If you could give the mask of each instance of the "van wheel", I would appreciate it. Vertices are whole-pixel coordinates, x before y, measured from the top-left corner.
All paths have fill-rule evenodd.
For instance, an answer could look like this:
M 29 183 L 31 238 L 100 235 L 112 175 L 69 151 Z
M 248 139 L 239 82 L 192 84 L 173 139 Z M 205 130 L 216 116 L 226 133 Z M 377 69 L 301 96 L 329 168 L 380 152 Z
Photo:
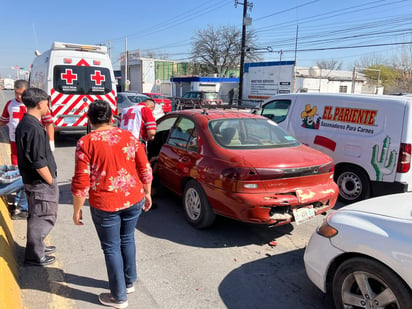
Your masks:
M 203 189 L 199 183 L 193 180 L 189 180 L 185 187 L 183 198 L 183 202 L 186 218 L 190 224 L 199 229 L 206 228 L 212 225 L 215 219 L 215 214 L 212 209 L 210 205 L 206 195 Z
M 368 198 L 370 195 L 370 182 L 368 177 L 365 172 L 361 169 L 355 166 L 350 166 L 352 167 L 337 168 L 335 172 L 335 181 L 339 188 L 339 195 L 338 199 L 342 202 L 346 204 L 352 203 Z

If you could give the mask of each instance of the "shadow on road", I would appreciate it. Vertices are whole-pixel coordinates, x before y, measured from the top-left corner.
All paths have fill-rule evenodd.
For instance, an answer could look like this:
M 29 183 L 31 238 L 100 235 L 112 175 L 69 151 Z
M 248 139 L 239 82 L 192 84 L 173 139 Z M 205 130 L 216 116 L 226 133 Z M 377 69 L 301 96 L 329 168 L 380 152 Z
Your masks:
M 218 288 L 219 293 L 222 300 L 228 309 L 255 308 L 263 309 L 268 308 L 286 309 L 293 308 L 331 308 L 325 295 L 310 282 L 305 273 L 303 259 L 304 249 L 300 249 L 285 253 L 271 256 L 242 265 L 238 268 L 230 272 L 222 281 Z
M 289 224 L 276 227 L 269 227 L 265 225 L 249 224 L 218 216 L 214 225 L 207 229 L 199 230 L 193 227 L 186 221 L 180 198 L 171 193 L 167 192 L 157 199 L 158 207 L 142 214 L 137 225 L 137 229 L 143 233 L 158 238 L 169 240 L 173 242 L 195 247 L 214 248 L 240 246 L 244 246 L 252 244 L 262 245 L 293 231 L 293 225 Z
M 26 289 L 34 291 L 39 291 L 47 293 L 51 295 L 57 295 L 65 298 L 70 301 L 73 300 L 79 300 L 95 304 L 99 304 L 99 303 L 95 294 L 83 290 L 85 286 L 89 287 L 107 289 L 107 281 L 81 276 L 74 274 L 66 273 L 60 268 L 50 266 L 46 267 L 28 266 L 24 264 L 24 254 L 25 248 L 16 243 L 15 242 L 17 260 L 19 267 L 20 281 L 20 287 L 22 290 Z M 36 295 L 31 292 L 31 299 L 28 299 L 25 303 L 33 302 L 39 308 L 44 303 L 44 308 L 48 307 L 49 298 L 44 296 L 37 299 L 32 298 Z M 72 288 L 73 284 L 79 286 L 79 288 Z

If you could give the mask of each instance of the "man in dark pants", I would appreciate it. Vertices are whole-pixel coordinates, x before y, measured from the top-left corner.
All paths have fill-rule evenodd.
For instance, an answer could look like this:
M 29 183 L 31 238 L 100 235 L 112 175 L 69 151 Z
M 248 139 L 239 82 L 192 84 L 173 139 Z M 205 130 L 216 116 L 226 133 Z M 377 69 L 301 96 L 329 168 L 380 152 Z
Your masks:
M 57 173 L 57 167 L 50 146 L 46 131 L 41 123 L 41 117 L 48 112 L 48 94 L 39 88 L 29 88 L 22 94 L 22 100 L 27 108 L 27 112 L 16 128 L 16 142 L 18 157 L 18 166 L 22 177 L 28 200 L 28 204 L 27 241 L 25 255 L 25 264 L 41 266 L 53 263 L 56 257 L 48 255 L 57 249 L 53 246 L 45 246 L 44 240 L 54 226 L 57 216 L 58 201 L 59 197 L 58 188 L 56 179 Z

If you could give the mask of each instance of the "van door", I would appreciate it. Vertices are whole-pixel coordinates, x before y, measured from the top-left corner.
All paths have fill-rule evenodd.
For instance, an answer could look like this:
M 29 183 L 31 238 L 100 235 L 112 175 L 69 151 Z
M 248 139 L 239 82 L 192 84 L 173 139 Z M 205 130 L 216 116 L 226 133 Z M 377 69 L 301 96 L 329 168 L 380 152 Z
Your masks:
M 90 103 L 97 99 L 108 101 L 112 105 L 112 109 L 116 112 L 116 105 L 115 92 L 112 88 L 112 84 L 111 72 L 108 68 L 102 67 L 76 65 L 55 65 L 53 68 L 53 87 L 51 91 L 51 108 L 55 123 L 56 128 L 63 127 L 81 127 L 86 126 L 87 122 L 86 114 Z

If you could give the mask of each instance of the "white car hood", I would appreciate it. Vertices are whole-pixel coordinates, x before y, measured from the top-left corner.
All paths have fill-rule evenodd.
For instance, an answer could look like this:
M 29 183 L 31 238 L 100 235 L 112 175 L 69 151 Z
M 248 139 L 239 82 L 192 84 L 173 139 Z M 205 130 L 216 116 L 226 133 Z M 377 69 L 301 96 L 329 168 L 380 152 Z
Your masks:
M 338 211 L 354 211 L 361 212 L 395 218 L 400 219 L 408 220 L 412 220 L 412 192 L 407 192 L 409 193 L 404 193 L 388 195 L 369 199 L 343 207 Z

